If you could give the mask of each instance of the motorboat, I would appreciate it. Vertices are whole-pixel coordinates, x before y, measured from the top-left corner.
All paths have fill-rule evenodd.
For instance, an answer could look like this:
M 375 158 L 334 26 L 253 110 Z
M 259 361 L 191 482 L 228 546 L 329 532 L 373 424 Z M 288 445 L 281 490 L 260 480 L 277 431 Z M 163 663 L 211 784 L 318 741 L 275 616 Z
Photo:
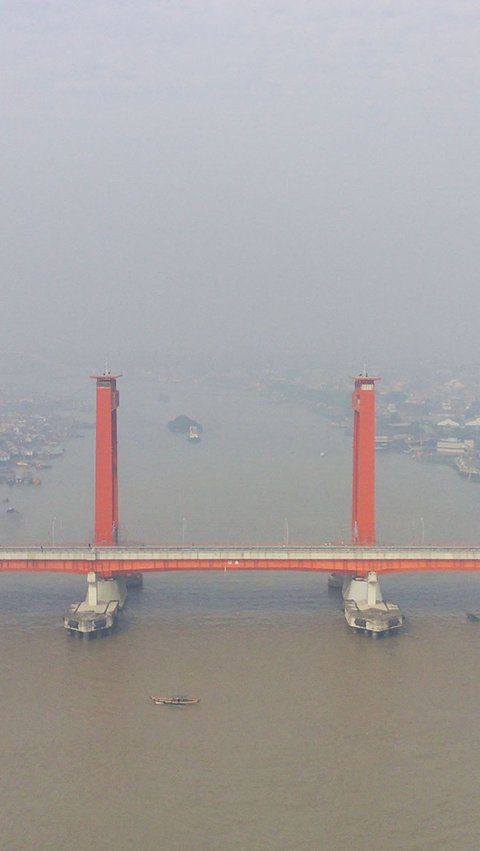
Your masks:
M 186 696 L 182 695 L 176 695 L 172 696 L 151 696 L 151 700 L 157 705 L 169 705 L 180 706 L 198 704 L 201 700 L 198 698 L 190 698 Z

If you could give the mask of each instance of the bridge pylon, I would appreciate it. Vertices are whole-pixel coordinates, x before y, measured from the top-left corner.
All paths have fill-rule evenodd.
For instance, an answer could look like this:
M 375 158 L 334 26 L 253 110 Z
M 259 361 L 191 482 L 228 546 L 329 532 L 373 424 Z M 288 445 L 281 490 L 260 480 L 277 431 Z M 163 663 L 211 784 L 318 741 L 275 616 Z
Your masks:
M 354 388 L 352 398 L 352 405 L 354 413 L 353 434 L 352 514 L 351 519 L 351 539 L 353 545 L 375 545 L 375 382 L 381 379 L 369 377 L 365 368 L 363 373 L 354 378 Z M 344 574 L 334 573 L 329 576 L 328 587 L 334 590 L 346 590 Z M 364 576 L 368 571 L 359 575 Z
M 354 389 L 352 397 L 352 405 L 354 413 L 353 452 L 352 503 L 352 544 L 367 546 L 375 544 L 375 382 L 381 379 L 369 377 L 365 369 L 362 374 L 354 378 Z
M 352 404 L 354 415 L 353 449 L 352 506 L 352 544 L 362 546 L 374 546 L 376 542 L 375 515 L 375 382 L 380 381 L 378 377 L 370 377 L 364 368 L 363 373 L 355 377 Z M 348 625 L 356 630 L 375 636 L 398 629 L 403 623 L 404 618 L 399 608 L 394 602 L 384 601 L 378 580 L 377 573 L 369 568 L 367 562 L 365 571 L 360 571 L 353 577 L 345 577 L 342 590 L 345 617 Z
M 118 500 L 118 459 L 117 436 L 117 409 L 119 405 L 119 393 L 116 386 L 116 382 L 120 375 L 113 375 L 106 369 L 103 374 L 90 376 L 96 380 L 96 449 L 95 472 L 95 512 L 94 545 L 99 546 L 109 546 L 118 544 L 118 527 L 119 523 Z
M 118 458 L 117 435 L 117 411 L 119 404 L 119 394 L 115 383 L 121 375 L 112 375 L 106 367 L 104 374 L 90 376 L 96 380 L 96 445 L 95 468 L 95 510 L 94 543 L 95 547 L 109 547 L 118 545 L 118 526 L 119 522 L 118 501 Z M 69 633 L 88 637 L 110 631 L 116 624 L 119 610 L 123 607 L 126 599 L 127 577 L 109 577 L 99 576 L 94 570 L 88 573 L 86 599 L 81 603 L 73 603 L 64 619 L 64 625 Z

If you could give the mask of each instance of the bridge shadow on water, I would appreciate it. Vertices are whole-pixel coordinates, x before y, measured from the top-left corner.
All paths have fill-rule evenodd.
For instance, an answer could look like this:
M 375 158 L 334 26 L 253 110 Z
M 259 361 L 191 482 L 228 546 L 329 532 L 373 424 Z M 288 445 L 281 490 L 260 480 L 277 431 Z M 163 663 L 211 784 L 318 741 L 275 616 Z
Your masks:
M 161 614 L 167 616 L 183 613 L 208 614 L 231 614 L 243 612 L 313 612 L 338 606 L 338 602 L 328 597 L 326 577 L 306 575 L 271 574 L 267 575 L 259 572 L 237 573 L 232 571 L 227 573 L 203 574 L 199 573 L 151 575 L 145 577 L 143 590 L 131 593 L 129 606 L 139 617 L 143 614 Z
M 139 621 L 169 619 L 187 615 L 198 618 L 266 617 L 270 619 L 287 614 L 324 615 L 342 610 L 342 600 L 339 592 L 329 592 L 326 576 L 322 575 L 230 571 L 230 572 L 146 574 L 142 588 L 129 590 L 127 603 L 121 617 L 121 630 L 128 629 Z M 59 627 L 64 613 L 72 602 L 84 599 L 86 591 L 86 577 L 57 574 L 3 574 L 0 581 L 0 627 L 16 626 L 23 620 L 26 626 Z M 415 617 L 464 616 L 466 612 L 480 610 L 480 578 L 473 574 L 442 574 L 405 575 L 399 574 L 380 577 L 384 599 L 396 601 L 411 625 L 415 624 Z

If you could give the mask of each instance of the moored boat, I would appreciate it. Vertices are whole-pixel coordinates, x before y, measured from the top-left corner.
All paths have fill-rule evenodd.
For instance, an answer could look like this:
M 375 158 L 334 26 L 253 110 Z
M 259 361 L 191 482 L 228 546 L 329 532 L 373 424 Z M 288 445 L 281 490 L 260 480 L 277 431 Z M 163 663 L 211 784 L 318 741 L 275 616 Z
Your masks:
M 193 443 L 197 443 L 201 440 L 200 436 L 199 431 L 197 427 L 192 425 L 189 429 L 189 433 L 187 439 L 189 442 Z

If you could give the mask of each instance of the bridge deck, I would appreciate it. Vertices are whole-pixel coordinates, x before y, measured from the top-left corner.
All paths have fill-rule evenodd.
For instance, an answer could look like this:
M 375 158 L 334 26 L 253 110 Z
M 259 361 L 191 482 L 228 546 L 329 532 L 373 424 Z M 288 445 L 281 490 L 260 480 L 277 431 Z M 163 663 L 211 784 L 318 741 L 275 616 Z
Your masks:
M 0 571 L 87 573 L 93 571 L 104 576 L 136 572 L 212 570 L 275 570 L 337 572 L 361 575 L 373 570 L 379 573 L 435 571 L 480 571 L 480 547 L 393 547 L 331 546 L 299 547 L 229 546 L 219 547 L 128 546 L 117 547 L 65 546 L 35 546 L 0 548 Z

